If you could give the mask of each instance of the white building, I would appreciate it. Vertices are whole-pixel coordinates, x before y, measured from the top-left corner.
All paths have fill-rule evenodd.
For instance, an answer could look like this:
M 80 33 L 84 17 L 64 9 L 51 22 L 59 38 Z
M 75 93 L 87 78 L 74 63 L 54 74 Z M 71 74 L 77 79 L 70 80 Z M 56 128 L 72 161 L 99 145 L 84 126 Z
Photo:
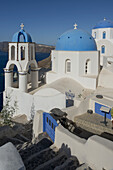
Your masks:
M 69 31 L 60 36 L 60 37 L 57 42 L 56 47 L 56 49 L 52 51 L 52 72 L 51 70 L 48 74 L 47 72 L 47 79 L 46 77 L 47 83 L 55 82 L 54 81 L 56 80 L 64 77 L 71 78 L 76 81 L 80 83 L 85 88 L 92 89 L 96 89 L 98 78 L 100 64 L 99 61 L 99 53 L 97 50 L 96 43 L 94 39 L 90 34 L 83 30 L 79 29 L 78 30 L 76 26 L 75 29 Z
M 113 63 L 113 22 L 104 18 L 105 19 L 99 22 L 93 27 L 92 31 L 92 35 L 95 39 L 97 46 L 97 50 L 100 51 L 100 65 L 102 66 L 104 65 L 105 67 L 106 63 L 106 59 L 108 63 L 107 63 L 109 66 L 109 63 Z

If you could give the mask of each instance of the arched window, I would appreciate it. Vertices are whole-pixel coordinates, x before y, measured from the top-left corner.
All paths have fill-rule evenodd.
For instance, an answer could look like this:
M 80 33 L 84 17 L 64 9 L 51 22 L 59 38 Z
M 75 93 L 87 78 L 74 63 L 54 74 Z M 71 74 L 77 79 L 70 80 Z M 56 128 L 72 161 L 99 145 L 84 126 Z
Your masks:
M 15 60 L 15 46 L 12 46 L 11 49 L 11 60 Z
M 105 52 L 105 48 L 104 44 L 101 48 L 101 53 L 104 54 Z
M 104 30 L 103 35 L 103 39 L 106 39 L 106 32 Z
M 91 72 L 91 63 L 90 59 L 87 59 L 85 65 L 85 72 L 86 74 L 90 74 Z
M 94 32 L 94 37 L 96 40 L 96 32 Z
M 21 46 L 21 60 L 24 60 L 25 58 L 25 47 L 23 46 Z
M 65 72 L 67 73 L 71 72 L 71 62 L 68 58 L 66 61 L 65 67 L 66 65 Z

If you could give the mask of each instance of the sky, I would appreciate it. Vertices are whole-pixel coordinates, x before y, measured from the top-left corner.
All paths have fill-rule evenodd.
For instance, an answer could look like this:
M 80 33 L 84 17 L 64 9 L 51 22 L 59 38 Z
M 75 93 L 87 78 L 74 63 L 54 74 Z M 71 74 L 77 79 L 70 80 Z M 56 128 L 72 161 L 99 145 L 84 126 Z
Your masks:
M 108 19 L 113 21 L 113 0 L 0 0 L 0 41 L 7 41 L 11 42 L 13 34 L 18 31 L 20 30 L 20 24 L 24 22 L 25 28 L 24 26 L 25 31 L 29 33 L 31 35 L 33 42 L 39 43 L 40 44 L 55 45 L 59 36 L 66 31 L 74 28 L 73 24 L 77 24 L 79 28 L 83 29 L 91 33 L 91 30 L 96 23 L 104 19 L 105 16 Z

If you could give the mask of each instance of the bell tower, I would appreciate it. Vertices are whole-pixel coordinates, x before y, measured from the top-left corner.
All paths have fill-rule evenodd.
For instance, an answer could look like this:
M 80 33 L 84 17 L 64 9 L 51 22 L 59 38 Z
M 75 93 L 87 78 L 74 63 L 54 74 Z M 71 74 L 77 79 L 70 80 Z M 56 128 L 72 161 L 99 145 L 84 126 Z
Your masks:
M 19 88 L 20 91 L 27 92 L 29 88 L 31 88 L 33 89 L 38 87 L 38 67 L 37 63 L 35 59 L 35 43 L 32 42 L 31 36 L 27 33 L 25 32 L 24 28 L 24 24 L 20 24 L 21 30 L 13 35 L 12 42 L 9 43 L 9 58 L 5 70 L 4 68 L 5 76 L 5 91 L 7 87 Z

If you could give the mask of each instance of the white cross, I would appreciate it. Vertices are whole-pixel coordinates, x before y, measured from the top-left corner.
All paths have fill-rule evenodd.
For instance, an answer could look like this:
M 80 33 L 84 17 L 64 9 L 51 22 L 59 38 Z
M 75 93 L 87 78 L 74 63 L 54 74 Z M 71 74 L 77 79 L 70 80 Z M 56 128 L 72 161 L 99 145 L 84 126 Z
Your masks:
M 20 26 L 23 31 L 24 25 L 22 22 Z
M 78 26 L 75 22 L 74 29 L 77 29 L 77 25 Z

